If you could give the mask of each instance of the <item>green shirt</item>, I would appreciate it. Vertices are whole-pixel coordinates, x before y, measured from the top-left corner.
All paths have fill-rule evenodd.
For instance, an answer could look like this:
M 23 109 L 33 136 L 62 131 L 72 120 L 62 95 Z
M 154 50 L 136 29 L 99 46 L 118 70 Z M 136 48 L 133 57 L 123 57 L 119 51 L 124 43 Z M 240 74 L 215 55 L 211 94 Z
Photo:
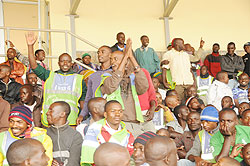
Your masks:
M 245 144 L 250 143 L 250 128 L 249 126 L 245 126 L 237 125 L 234 127 L 236 128 L 236 132 L 235 145 L 238 144 Z M 210 143 L 210 145 L 213 150 L 213 154 L 214 158 L 219 155 L 222 149 L 224 141 L 224 137 L 219 130 L 218 132 L 214 134 L 211 138 Z M 239 155 L 235 157 L 236 160 L 240 162 L 243 160 L 239 153 Z M 231 154 L 233 146 L 230 146 L 230 150 L 229 154 Z
M 38 77 L 44 81 L 46 81 L 49 76 L 51 71 L 44 68 L 38 64 L 38 67 L 34 69 L 33 70 L 33 71 Z M 84 81 L 83 79 L 82 81 L 82 94 L 79 100 L 82 101 L 86 100 L 85 99 L 86 94 L 87 90 L 87 87 L 85 82 Z M 56 71 L 55 72 L 55 73 L 66 74 L 64 75 L 69 74 L 73 74 L 75 73 L 71 70 L 66 73 L 65 73 L 60 70 Z

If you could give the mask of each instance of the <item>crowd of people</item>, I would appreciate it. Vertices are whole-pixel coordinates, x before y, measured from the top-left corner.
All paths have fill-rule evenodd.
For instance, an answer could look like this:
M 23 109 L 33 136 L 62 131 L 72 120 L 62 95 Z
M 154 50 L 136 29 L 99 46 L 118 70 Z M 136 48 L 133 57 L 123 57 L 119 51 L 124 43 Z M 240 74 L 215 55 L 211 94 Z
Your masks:
M 24 56 L 10 40 L 5 42 L 10 46 L 7 51 L 7 61 L 0 64 L 0 165 L 7 166 L 125 166 L 239 166 L 250 166 L 250 84 L 249 80 L 250 72 L 250 41 L 243 46 L 246 53 L 242 58 L 235 54 L 235 43 L 231 42 L 227 45 L 227 55 L 219 55 L 220 45 L 217 43 L 213 44 L 211 55 L 206 55 L 203 48 L 205 43 L 201 38 L 200 45 L 197 51 L 189 44 L 180 38 L 176 38 L 168 45 L 166 54 L 160 59 L 154 49 L 149 46 L 149 37 L 145 35 L 141 36 L 141 47 L 133 51 L 131 38 L 127 40 L 125 45 L 125 33 L 119 32 L 116 37 L 117 43 L 111 47 L 104 45 L 99 48 L 97 52 L 99 64 L 92 63 L 90 54 L 84 53 L 81 58 L 75 59 L 84 64 L 72 63 L 72 57 L 67 53 L 62 53 L 58 59 L 59 70 L 51 71 L 45 63 L 45 52 L 41 49 L 33 51 L 37 38 L 31 31 L 25 35 L 28 49 L 28 57 Z

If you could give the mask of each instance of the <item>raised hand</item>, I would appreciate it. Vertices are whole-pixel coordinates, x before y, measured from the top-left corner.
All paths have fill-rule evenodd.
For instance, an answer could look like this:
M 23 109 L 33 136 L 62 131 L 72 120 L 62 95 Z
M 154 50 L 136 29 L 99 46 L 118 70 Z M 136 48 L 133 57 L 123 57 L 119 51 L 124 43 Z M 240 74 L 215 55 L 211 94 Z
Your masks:
M 129 57 L 133 56 L 132 51 L 132 42 L 131 38 L 128 38 L 126 44 L 126 48 L 124 54 Z
M 200 44 L 200 48 L 204 48 L 203 47 L 205 43 L 205 42 L 202 38 L 201 36 Z
M 26 40 L 27 45 L 32 45 L 32 47 L 35 43 L 37 39 L 37 36 L 33 33 L 35 32 L 29 32 L 25 34 Z
M 6 40 L 5 42 L 7 46 L 8 44 L 9 43 L 11 48 L 15 47 L 13 43 L 9 40 Z
M 238 144 L 234 146 L 231 153 L 229 157 L 234 158 L 239 155 L 240 151 L 241 153 L 242 147 L 245 145 L 243 144 Z

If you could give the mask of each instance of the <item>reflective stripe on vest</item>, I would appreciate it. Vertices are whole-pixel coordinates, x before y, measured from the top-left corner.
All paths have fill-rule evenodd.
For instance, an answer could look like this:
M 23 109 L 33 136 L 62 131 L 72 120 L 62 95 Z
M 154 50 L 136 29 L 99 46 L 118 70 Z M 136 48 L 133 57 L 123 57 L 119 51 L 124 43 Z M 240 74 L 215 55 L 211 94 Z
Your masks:
M 82 92 L 82 79 L 83 79 L 82 75 L 76 74 L 63 75 L 54 72 L 50 72 L 50 76 L 48 78 L 45 83 L 44 93 L 43 112 L 41 121 L 44 126 L 48 126 L 47 117 L 46 113 L 48 112 L 48 109 L 51 104 L 57 101 L 63 101 L 67 102 L 70 106 L 71 107 L 71 111 L 68 117 L 69 125 L 76 125 L 76 120 L 78 116 L 79 110 L 78 106 L 78 102 L 81 96 Z
M 211 136 L 211 135 L 206 132 L 204 131 L 206 130 L 203 130 L 198 133 L 200 139 L 201 145 L 201 158 L 205 160 L 209 161 L 213 163 L 215 163 L 214 156 L 213 158 L 212 152 L 210 148 L 210 145 L 206 145 L 206 140 L 206 139 L 210 139 L 208 140 L 207 140 L 209 144 Z M 209 149 L 208 151 L 210 152 L 207 152 L 207 150 L 208 148 Z M 209 148 L 205 147 L 208 146 L 209 146 Z M 210 138 L 207 137 L 210 136 Z
M 209 86 L 212 84 L 213 77 L 209 75 L 209 77 L 204 79 L 199 76 L 197 76 L 197 92 L 199 96 L 206 96 Z M 207 83 L 208 81 L 208 84 L 206 85 L 200 86 L 200 80 L 203 80 L 201 79 L 205 80 L 206 79 L 207 80 L 208 79 Z

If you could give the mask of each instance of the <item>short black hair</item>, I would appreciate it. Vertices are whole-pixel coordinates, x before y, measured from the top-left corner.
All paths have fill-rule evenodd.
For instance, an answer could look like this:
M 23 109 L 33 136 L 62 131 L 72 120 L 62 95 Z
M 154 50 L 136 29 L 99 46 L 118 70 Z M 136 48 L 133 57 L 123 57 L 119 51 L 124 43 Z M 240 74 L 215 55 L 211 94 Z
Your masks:
M 213 46 L 217 46 L 219 47 L 221 46 L 217 43 L 214 43 Z
M 68 117 L 71 111 L 70 105 L 66 102 L 64 101 L 55 101 L 57 102 L 53 102 L 59 104 L 65 109 L 62 110 L 66 113 L 66 117 Z
M 118 32 L 120 33 L 117 33 L 116 37 L 117 37 L 121 34 L 125 35 L 124 36 L 126 35 L 122 32 Z
M 235 111 L 231 108 L 223 108 L 219 113 L 219 118 L 221 114 L 225 112 L 230 112 L 234 114 L 237 119 L 237 115 Z
M 170 89 L 172 90 L 168 90 L 166 93 L 166 96 L 171 96 L 174 91 L 177 91 L 173 89 Z
M 121 105 L 120 102 L 119 102 L 116 100 L 111 100 L 107 102 L 104 107 L 105 113 L 106 111 L 108 106 L 111 104 L 117 103 Z
M 43 49 L 38 49 L 35 51 L 35 55 L 37 55 L 39 52 L 44 51 Z
M 223 79 L 223 74 L 227 74 L 227 72 L 223 71 L 221 71 L 216 74 L 216 79 L 220 81 L 221 80 Z
M 249 112 L 250 110 L 250 109 L 247 109 L 243 111 L 241 115 L 241 118 L 243 118 L 248 110 Z
M 147 37 L 149 36 L 144 35 L 140 37 L 140 41 L 141 40 L 145 37 L 149 38 Z
M 183 40 L 182 41 L 184 40 L 181 38 L 175 38 L 174 40 L 173 38 L 172 46 L 175 47 L 176 46 L 176 42 L 179 40 Z
M 177 119 L 178 117 L 179 112 L 180 114 L 180 109 L 184 107 L 188 107 L 184 104 L 181 104 L 177 106 L 174 108 L 174 114 Z
M 0 66 L 6 69 L 7 69 L 8 72 L 11 73 L 11 67 L 7 65 L 2 65 Z
M 228 46 L 230 45 L 234 45 L 235 48 L 235 43 L 234 42 L 230 42 L 229 41 Z

